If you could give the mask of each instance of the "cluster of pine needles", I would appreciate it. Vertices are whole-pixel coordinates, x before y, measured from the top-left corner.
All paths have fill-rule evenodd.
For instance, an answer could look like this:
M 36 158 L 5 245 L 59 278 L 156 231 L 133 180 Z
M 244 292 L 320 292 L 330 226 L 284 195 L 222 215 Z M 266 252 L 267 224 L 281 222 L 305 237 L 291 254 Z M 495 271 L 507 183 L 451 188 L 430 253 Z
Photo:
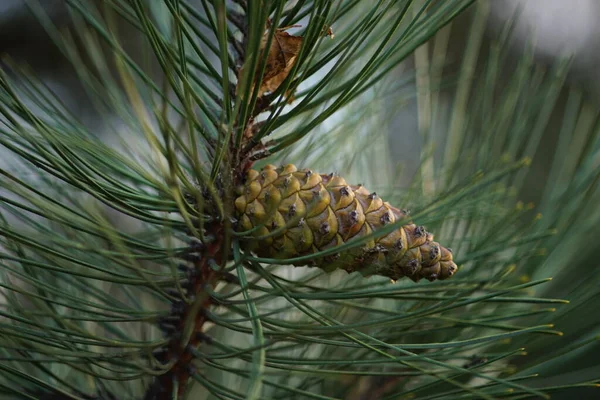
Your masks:
M 570 61 L 562 59 L 550 68 L 537 65 L 529 43 L 515 63 L 510 54 L 513 20 L 489 43 L 483 41 L 490 6 L 488 1 L 228 0 L 64 0 L 70 17 L 68 28 L 57 27 L 37 0 L 27 0 L 28 5 L 75 73 L 102 125 L 103 133 L 81 120 L 27 65 L 4 57 L 0 71 L 0 395 L 7 399 L 508 399 L 593 397 L 597 396 L 600 276 L 594 239 L 600 232 L 599 188 L 600 108 L 565 81 Z M 309 250 L 284 252 L 263 248 L 285 240 L 305 244 L 287 216 L 282 224 L 247 207 L 255 198 L 236 199 L 253 190 L 247 176 L 295 163 L 304 186 L 321 172 L 325 183 L 342 176 L 350 189 L 321 186 L 305 204 L 316 207 L 326 195 L 335 219 L 346 215 L 334 208 L 334 196 L 359 196 L 363 208 L 380 198 L 389 204 L 373 225 L 379 228 L 330 248 L 321 241 L 343 231 L 329 223 L 310 226 L 311 207 L 305 215 L 316 245 Z M 411 246 L 431 258 L 425 280 L 399 279 L 359 273 L 373 261 L 363 255 L 375 253 L 383 262 L 418 238 L 428 243 Z M 456 18 L 469 27 L 459 60 L 453 58 L 448 47 Z M 396 158 L 389 149 L 418 142 L 418 168 Z M 255 193 L 265 205 L 276 196 L 290 198 L 284 181 Z M 403 131 L 404 105 L 417 104 L 418 132 Z M 351 255 L 347 268 L 327 268 L 329 258 Z M 398 260 L 407 277 L 421 264 Z M 382 238 L 395 234 L 411 236 L 392 246 Z M 435 269 L 438 261 L 455 263 L 451 274 Z M 545 185 L 534 196 L 528 189 L 540 176 Z M 296 214 L 303 201 L 283 211 Z M 376 193 L 362 194 L 360 182 Z M 409 182 L 400 179 L 413 166 Z

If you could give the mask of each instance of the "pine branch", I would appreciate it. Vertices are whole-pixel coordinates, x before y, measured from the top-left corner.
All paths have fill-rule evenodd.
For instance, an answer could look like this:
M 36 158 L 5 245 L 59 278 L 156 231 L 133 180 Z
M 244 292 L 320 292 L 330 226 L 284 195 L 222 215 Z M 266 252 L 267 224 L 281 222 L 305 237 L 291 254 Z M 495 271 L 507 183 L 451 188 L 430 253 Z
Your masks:
M 186 298 L 188 302 L 182 299 L 173 304 L 171 312 L 159 325 L 169 342 L 165 348 L 158 350 L 160 357 L 159 361 L 164 364 L 168 364 L 169 368 L 161 375 L 155 378 L 154 382 L 150 384 L 144 396 L 145 400 L 156 400 L 172 398 L 175 392 L 177 397 L 182 397 L 186 390 L 189 379 L 195 373 L 194 356 L 193 351 L 204 343 L 210 345 L 210 341 L 203 332 L 204 324 L 208 321 L 206 312 L 213 302 L 208 291 L 213 290 L 220 276 L 219 272 L 214 270 L 214 265 L 222 265 L 223 245 L 225 241 L 223 224 L 211 223 L 205 227 L 207 234 L 215 238 L 208 246 L 203 246 L 194 253 L 197 258 L 187 273 L 188 277 Z
M 121 143 L 105 143 L 61 103 L 60 99 L 26 68 L 9 61 L 0 77 L 0 144 L 7 152 L 7 163 L 0 166 L 0 286 L 2 290 L 0 392 L 10 398 L 159 399 L 198 397 L 267 399 L 284 398 L 453 398 L 544 397 L 561 390 L 593 390 L 598 382 L 597 370 L 575 367 L 577 378 L 567 374 L 570 359 L 597 348 L 596 319 L 588 312 L 598 293 L 598 274 L 588 267 L 597 258 L 588 238 L 598 232 L 597 188 L 598 108 L 571 92 L 543 200 L 539 208 L 516 201 L 530 178 L 529 164 L 538 162 L 551 115 L 558 114 L 567 61 L 546 73 L 526 54 L 515 68 L 507 67 L 509 28 L 488 48 L 482 45 L 485 3 L 475 15 L 457 81 L 443 73 L 448 61 L 445 44 L 451 23 L 472 1 L 332 1 L 263 2 L 110 0 L 103 2 L 69 0 L 74 32 L 59 30 L 34 2 L 31 7 L 56 45 L 70 62 L 87 93 Z M 410 186 L 398 182 L 398 158 L 388 149 L 412 138 L 389 122 L 416 95 L 422 162 Z M 419 47 L 417 70 L 396 71 Z M 124 45 L 136 31 L 135 53 Z M 433 52 L 419 46 L 434 38 Z M 451 105 L 442 101 L 448 92 L 456 96 Z M 507 71 L 506 84 L 499 84 L 499 71 Z

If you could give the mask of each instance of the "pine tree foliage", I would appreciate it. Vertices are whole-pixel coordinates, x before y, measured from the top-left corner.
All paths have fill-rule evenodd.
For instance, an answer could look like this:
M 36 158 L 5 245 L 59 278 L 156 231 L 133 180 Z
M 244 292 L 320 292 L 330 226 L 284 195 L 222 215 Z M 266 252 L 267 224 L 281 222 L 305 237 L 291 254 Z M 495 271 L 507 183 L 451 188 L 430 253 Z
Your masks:
M 480 43 L 489 3 L 466 1 L 311 1 L 67 0 L 74 30 L 58 30 L 34 0 L 27 2 L 68 60 L 117 143 L 105 142 L 66 108 L 58 97 L 25 66 L 5 58 L 0 77 L 0 143 L 4 150 L 0 174 L 0 395 L 9 399 L 446 399 L 547 398 L 552 394 L 596 393 L 600 373 L 588 354 L 597 354 L 599 277 L 594 242 L 599 223 L 598 201 L 600 109 L 572 88 L 564 107 L 558 103 L 568 65 L 566 60 L 549 71 L 535 65 L 530 49 L 510 71 L 507 64 L 510 24 L 485 52 Z M 395 207 L 411 209 L 410 220 L 436 233 L 436 241 L 452 249 L 459 272 L 449 280 L 417 283 L 310 268 L 291 268 L 290 264 L 350 251 L 399 229 L 407 222 L 400 218 L 351 243 L 292 258 L 270 257 L 247 246 L 255 232 L 241 229 L 235 199 L 249 169 L 290 163 L 317 171 L 336 171 L 349 182 L 364 182 Z M 396 184 L 394 172 L 402 160 L 390 159 L 386 141 L 399 139 L 384 126 L 413 92 L 416 82 L 422 144 L 421 167 L 409 188 Z M 458 75 L 447 82 L 442 78 L 450 22 L 469 7 L 475 10 Z M 551 115 L 561 117 L 552 160 L 542 160 L 549 173 L 538 206 L 518 201 L 532 176 L 527 167 L 541 161 L 540 144 L 548 140 Z M 125 49 L 124 24 L 140 35 L 139 59 Z M 398 79 L 398 66 L 416 52 L 415 68 L 407 79 Z M 482 79 L 474 79 L 475 64 L 483 59 Z M 441 91 L 453 93 L 451 102 L 442 101 Z

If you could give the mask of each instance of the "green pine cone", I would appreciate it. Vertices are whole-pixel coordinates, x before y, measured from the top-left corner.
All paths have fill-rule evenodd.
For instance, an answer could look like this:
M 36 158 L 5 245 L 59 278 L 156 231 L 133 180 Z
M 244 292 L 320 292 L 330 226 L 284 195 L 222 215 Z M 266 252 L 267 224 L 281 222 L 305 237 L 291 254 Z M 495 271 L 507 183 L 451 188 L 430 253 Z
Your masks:
M 348 185 L 342 177 L 334 175 L 321 175 L 306 169 L 298 171 L 293 164 L 278 168 L 270 164 L 260 171 L 249 170 L 244 185 L 239 187 L 235 207 L 238 220 L 237 231 L 253 231 L 243 243 L 245 250 L 254 252 L 260 257 L 285 259 L 307 255 L 341 245 L 354 238 L 366 236 L 384 226 L 407 217 L 406 213 L 384 202 L 374 193 L 369 193 L 364 187 Z M 445 279 L 453 275 L 457 269 L 450 250 L 433 241 L 433 235 L 427 232 L 424 227 L 408 223 L 385 235 L 369 240 L 361 246 L 344 250 L 332 256 L 321 257 L 298 265 L 313 265 L 328 271 L 341 268 L 350 273 L 358 270 L 363 276 L 377 275 L 385 276 L 395 281 L 405 276 L 417 282 L 422 278 L 430 280 Z

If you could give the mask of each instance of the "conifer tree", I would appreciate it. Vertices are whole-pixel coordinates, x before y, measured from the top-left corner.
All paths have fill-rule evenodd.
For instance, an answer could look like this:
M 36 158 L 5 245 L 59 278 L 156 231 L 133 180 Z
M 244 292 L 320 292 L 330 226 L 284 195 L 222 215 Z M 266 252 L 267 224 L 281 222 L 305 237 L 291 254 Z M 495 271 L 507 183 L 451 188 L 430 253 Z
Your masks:
M 57 47 L 69 61 L 112 139 L 106 141 L 69 109 L 26 65 L 5 58 L 0 73 L 0 139 L 4 161 L 0 167 L 0 395 L 8 399 L 518 399 L 597 394 L 600 372 L 595 364 L 600 317 L 594 312 L 600 290 L 594 239 L 600 222 L 598 202 L 600 108 L 575 89 L 566 87 L 567 60 L 546 71 L 537 65 L 528 49 L 513 69 L 507 61 L 511 24 L 485 49 L 480 40 L 490 3 L 467 0 L 338 1 L 212 0 L 66 0 L 73 29 L 59 30 L 36 1 L 27 2 Z M 421 163 L 410 185 L 401 185 L 397 177 L 404 160 L 393 159 L 388 143 L 412 139 L 390 127 L 389 120 L 413 96 L 417 96 Z M 447 56 L 447 43 L 453 20 L 465 12 L 471 28 L 460 61 Z M 523 204 L 533 162 L 544 169 L 545 186 L 537 204 Z M 125 45 L 133 31 L 139 44 L 134 55 Z M 539 148 L 550 140 L 554 151 L 545 156 Z M 458 74 L 443 74 L 450 62 L 458 66 Z M 550 117 L 562 121 L 554 137 Z

